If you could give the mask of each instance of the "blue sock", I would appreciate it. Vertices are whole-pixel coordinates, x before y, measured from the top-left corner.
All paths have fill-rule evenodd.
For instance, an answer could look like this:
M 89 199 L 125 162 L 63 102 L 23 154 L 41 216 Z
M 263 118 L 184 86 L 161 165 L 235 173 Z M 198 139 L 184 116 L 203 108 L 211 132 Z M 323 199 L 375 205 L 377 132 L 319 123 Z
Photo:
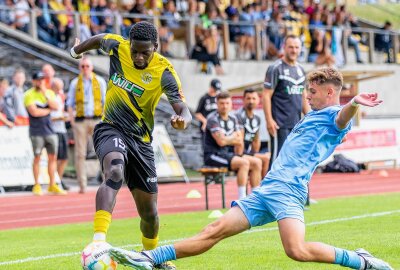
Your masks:
M 356 252 L 352 251 L 350 251 L 338 248 L 334 248 L 335 250 L 335 260 L 334 264 L 338 264 L 342 266 L 348 267 L 354 269 L 360 269 L 362 263 L 361 258 Z
M 166 246 L 162 246 L 155 248 L 157 249 L 145 251 L 153 260 L 155 265 L 161 264 L 161 263 L 172 260 L 176 260 L 176 254 L 175 249 L 173 245 L 164 245 Z

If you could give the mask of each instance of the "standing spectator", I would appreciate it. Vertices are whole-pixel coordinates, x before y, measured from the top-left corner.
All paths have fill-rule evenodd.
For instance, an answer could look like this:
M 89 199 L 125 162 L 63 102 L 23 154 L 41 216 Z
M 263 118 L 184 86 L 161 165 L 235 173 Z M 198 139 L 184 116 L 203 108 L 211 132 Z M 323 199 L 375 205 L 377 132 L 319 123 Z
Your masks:
M 306 101 L 305 81 L 305 72 L 303 68 L 297 61 L 301 48 L 301 42 L 299 38 L 293 35 L 289 35 L 285 38 L 283 46 L 284 54 L 282 59 L 276 61 L 268 67 L 265 78 L 263 96 L 263 105 L 268 131 L 271 137 L 271 157 L 270 166 L 276 158 L 285 140 L 295 125 L 301 119 L 301 112 L 307 113 L 310 109 Z
M 219 167 L 225 167 L 237 172 L 238 197 L 243 199 L 246 195 L 246 188 L 247 180 L 250 170 L 250 162 L 239 154 L 231 153 L 229 148 L 234 147 L 236 153 L 243 152 L 243 138 L 237 118 L 229 113 L 232 107 L 232 101 L 228 92 L 220 92 L 217 97 L 217 111 L 211 114 L 207 118 L 207 122 L 205 135 L 204 152 L 204 163 L 206 166 Z
M 55 173 L 57 165 L 56 154 L 57 156 L 58 140 L 56 135 L 54 132 L 51 122 L 50 114 L 52 110 L 57 110 L 58 106 L 55 97 L 54 92 L 45 87 L 44 75 L 42 72 L 38 72 L 32 75 L 32 79 L 33 87 L 26 92 L 24 98 L 24 103 L 27 109 L 29 116 L 29 133 L 31 140 L 34 154 L 33 167 L 33 172 L 35 184 L 33 187 L 32 191 L 34 195 L 42 195 L 42 189 L 39 183 L 40 163 L 41 153 L 43 148 L 46 148 L 48 159 L 48 169 L 49 181 L 48 192 L 58 195 L 62 195 L 66 194 L 55 182 Z
M 261 118 L 254 112 L 260 101 L 258 93 L 252 89 L 246 89 L 244 92 L 243 103 L 243 107 L 236 112 L 235 114 L 242 128 L 244 141 L 244 154 L 255 157 L 261 159 L 262 163 L 261 178 L 265 176 L 268 170 L 270 158 L 270 153 L 260 153 L 261 143 L 260 136 L 259 132 L 261 123 Z
M 104 79 L 93 72 L 93 64 L 89 58 L 83 57 L 79 64 L 80 73 L 78 77 L 72 80 L 69 87 L 67 102 L 69 117 L 73 131 L 75 142 L 75 166 L 78 182 L 80 186 L 80 193 L 85 193 L 87 184 L 87 179 L 85 161 L 87 152 L 88 136 L 92 137 L 93 135 L 95 125 L 99 122 L 102 115 L 105 97 L 106 83 Z
M 207 120 L 207 116 L 211 113 L 217 110 L 216 96 L 221 90 L 222 86 L 221 82 L 217 79 L 213 79 L 210 84 L 210 86 L 207 94 L 203 95 L 200 100 L 195 114 L 196 119 L 201 122 L 201 132 L 204 133 L 206 129 Z
M 0 78 L 0 123 L 4 124 L 10 128 L 14 127 L 14 118 L 12 112 L 12 108 L 8 106 L 5 97 L 9 84 L 8 80 L 4 78 Z
M 25 0 L 17 0 L 15 4 L 15 25 L 17 29 L 27 33 L 28 31 L 30 21 L 30 17 L 29 12 L 30 8 L 28 2 Z
M 64 82 L 59 78 L 53 78 L 51 88 L 55 94 L 55 99 L 59 108 L 55 111 L 51 111 L 51 118 L 53 126 L 54 131 L 58 138 L 57 164 L 57 172 L 62 186 L 64 190 L 69 190 L 69 186 L 66 185 L 63 180 L 63 176 L 65 168 L 68 162 L 68 139 L 67 130 L 65 124 L 65 105 L 64 86 Z
M 50 64 L 44 64 L 42 68 L 42 71 L 44 75 L 45 84 L 48 90 L 52 88 L 52 82 L 54 78 L 55 74 L 55 71 L 52 65 Z
M 392 26 L 391 22 L 388 21 L 387 20 L 382 28 L 380 28 L 381 32 L 376 34 L 374 39 L 375 43 L 375 48 L 376 50 L 385 52 L 387 54 L 387 58 L 386 62 L 389 63 L 393 63 L 394 61 L 391 54 L 392 44 L 390 33 Z
M 6 94 L 6 97 L 8 105 L 12 107 L 15 116 L 28 117 L 28 114 L 24 105 L 24 93 L 26 89 L 24 85 L 26 80 L 26 77 L 25 72 L 22 68 L 18 68 L 14 71 L 13 78 L 13 82 Z

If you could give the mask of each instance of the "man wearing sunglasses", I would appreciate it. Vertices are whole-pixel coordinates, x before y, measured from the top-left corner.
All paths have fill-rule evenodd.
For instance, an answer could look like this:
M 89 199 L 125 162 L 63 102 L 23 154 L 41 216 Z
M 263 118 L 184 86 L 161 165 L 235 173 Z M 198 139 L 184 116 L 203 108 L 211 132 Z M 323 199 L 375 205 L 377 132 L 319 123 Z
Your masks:
M 87 179 L 85 163 L 87 153 L 88 137 L 92 137 L 93 135 L 95 125 L 99 122 L 103 113 L 103 109 L 105 100 L 106 84 L 105 80 L 101 77 L 93 72 L 93 64 L 89 58 L 84 57 L 80 60 L 79 67 L 80 72 L 79 76 L 73 79 L 70 84 L 67 100 L 67 104 L 70 121 L 73 131 L 75 143 L 75 165 L 77 178 L 80 188 L 79 193 L 85 193 L 87 184 Z
M 94 36 L 80 44 L 78 39 L 71 51 L 71 57 L 78 58 L 85 52 L 92 49 L 101 49 L 110 55 L 110 74 L 103 117 L 101 123 L 96 126 L 94 134 L 94 145 L 105 176 L 105 180 L 98 189 L 96 199 L 96 211 L 94 221 L 94 241 L 105 241 L 117 195 L 124 179 L 135 201 L 137 210 L 141 218 L 140 227 L 142 235 L 142 242 L 144 250 L 152 250 L 157 246 L 158 242 L 159 221 L 157 207 L 157 197 L 158 189 L 153 150 L 151 144 L 155 109 L 162 94 L 166 95 L 175 113 L 171 118 L 170 122 L 172 127 L 179 130 L 185 129 L 190 123 L 192 118 L 182 92 L 180 79 L 170 62 L 164 57 L 156 52 L 158 47 L 158 33 L 154 25 L 144 21 L 137 23 L 131 28 L 128 41 L 119 35 L 111 34 L 102 34 Z M 154 266 L 159 269 L 175 269 L 175 266 L 167 262 Z

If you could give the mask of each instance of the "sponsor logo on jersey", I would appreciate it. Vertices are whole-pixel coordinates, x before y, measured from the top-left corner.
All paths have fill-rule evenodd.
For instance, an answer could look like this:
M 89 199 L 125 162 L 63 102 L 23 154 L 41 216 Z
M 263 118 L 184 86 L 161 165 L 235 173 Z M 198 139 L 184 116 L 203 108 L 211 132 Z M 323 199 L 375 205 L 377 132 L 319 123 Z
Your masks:
M 144 92 L 145 89 L 139 86 L 128 80 L 120 74 L 114 73 L 111 77 L 112 83 L 116 86 L 138 97 L 141 97 Z

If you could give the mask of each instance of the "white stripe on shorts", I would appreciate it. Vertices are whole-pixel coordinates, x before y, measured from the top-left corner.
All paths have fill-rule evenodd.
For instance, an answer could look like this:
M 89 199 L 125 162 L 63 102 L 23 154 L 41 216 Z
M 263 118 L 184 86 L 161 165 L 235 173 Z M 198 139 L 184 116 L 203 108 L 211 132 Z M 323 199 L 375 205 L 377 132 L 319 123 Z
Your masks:
M 220 163 L 228 165 L 228 160 L 225 159 L 221 157 L 217 156 L 213 154 L 210 156 L 211 159 Z

